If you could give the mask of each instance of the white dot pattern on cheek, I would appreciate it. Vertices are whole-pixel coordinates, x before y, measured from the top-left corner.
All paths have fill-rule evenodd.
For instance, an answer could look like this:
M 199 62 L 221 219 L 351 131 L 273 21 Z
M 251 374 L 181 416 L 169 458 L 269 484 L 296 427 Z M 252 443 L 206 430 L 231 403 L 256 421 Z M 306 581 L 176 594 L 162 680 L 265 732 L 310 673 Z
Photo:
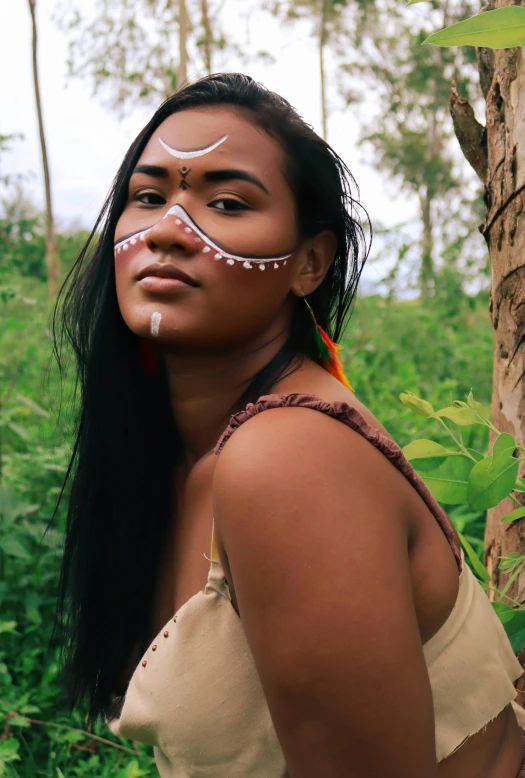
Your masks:
M 271 263 L 274 269 L 284 266 L 291 253 L 276 257 L 249 257 L 231 254 L 220 247 L 200 229 L 181 205 L 177 204 L 171 208 L 162 216 L 162 220 L 175 217 L 174 222 L 178 227 L 183 226 L 184 234 L 193 236 L 195 243 L 203 243 L 203 247 L 199 250 L 204 254 L 214 251 L 214 259 L 218 261 L 225 258 L 227 265 L 232 266 L 239 262 L 246 269 L 253 269 L 254 265 L 262 271 L 266 270 L 266 265 Z M 115 244 L 114 252 L 116 257 L 122 251 L 127 252 L 131 246 L 135 246 L 139 240 L 145 242 L 145 237 L 154 227 L 150 227 L 142 231 L 122 239 Z

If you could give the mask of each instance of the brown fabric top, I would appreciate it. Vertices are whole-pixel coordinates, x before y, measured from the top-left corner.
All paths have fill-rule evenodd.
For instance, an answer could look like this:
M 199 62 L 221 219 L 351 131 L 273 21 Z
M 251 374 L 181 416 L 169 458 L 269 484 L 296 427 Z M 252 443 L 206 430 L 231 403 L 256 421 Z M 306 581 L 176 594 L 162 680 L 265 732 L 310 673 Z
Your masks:
M 460 549 L 456 542 L 450 519 L 428 488 L 422 478 L 414 469 L 397 443 L 370 425 L 356 408 L 342 401 L 327 402 L 314 395 L 298 393 L 263 395 L 257 402 L 248 404 L 245 409 L 232 416 L 229 426 L 222 435 L 215 448 L 215 453 L 219 454 L 236 429 L 249 419 L 268 409 L 284 407 L 302 407 L 321 412 L 346 424 L 371 442 L 398 468 L 419 493 L 435 517 L 446 537 L 454 554 L 460 574 L 463 563 Z

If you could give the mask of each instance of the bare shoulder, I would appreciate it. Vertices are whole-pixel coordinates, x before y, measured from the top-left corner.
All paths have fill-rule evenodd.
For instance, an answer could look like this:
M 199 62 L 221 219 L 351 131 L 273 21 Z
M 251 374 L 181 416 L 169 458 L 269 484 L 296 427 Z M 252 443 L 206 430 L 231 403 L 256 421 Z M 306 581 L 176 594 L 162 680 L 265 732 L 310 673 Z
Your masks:
M 214 516 L 228 560 L 242 622 L 290 772 L 306 778 L 323 774 L 348 777 L 348 765 L 352 763 L 359 778 L 388 774 L 392 778 L 434 778 L 436 774 L 432 695 L 420 639 L 411 586 L 407 537 L 404 477 L 374 445 L 356 431 L 325 414 L 308 408 L 282 408 L 267 410 L 245 422 L 231 437 L 218 458 L 214 480 Z
M 309 501 L 315 493 L 319 499 L 344 500 L 351 492 L 353 501 L 365 498 L 365 494 L 376 503 L 376 507 L 387 506 L 392 510 L 397 503 L 401 514 L 406 515 L 403 509 L 406 502 L 407 480 L 390 461 L 374 445 L 355 429 L 323 412 L 301 407 L 277 407 L 258 414 L 249 419 L 236 430 L 222 450 L 215 468 L 214 487 L 215 500 L 229 502 L 258 496 L 272 502 L 279 497 L 282 501 L 289 494 L 297 506 L 304 500 Z M 352 403 L 368 424 L 390 437 L 384 428 L 362 404 Z M 334 488 L 331 494 L 326 494 L 329 486 Z M 410 529 L 405 525 L 406 535 Z

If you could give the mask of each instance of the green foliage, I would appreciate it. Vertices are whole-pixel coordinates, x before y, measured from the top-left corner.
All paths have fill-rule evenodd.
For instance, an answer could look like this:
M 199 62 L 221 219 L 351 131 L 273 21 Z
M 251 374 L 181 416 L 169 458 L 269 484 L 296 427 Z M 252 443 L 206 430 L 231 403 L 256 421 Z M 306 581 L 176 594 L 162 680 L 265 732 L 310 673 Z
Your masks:
M 59 648 L 57 638 L 51 638 L 65 522 L 65 504 L 49 526 L 71 451 L 73 415 L 68 400 L 73 395 L 74 379 L 66 370 L 64 377 L 64 406 L 59 416 L 61 392 L 56 369 L 52 369 L 49 330 L 50 307 L 45 283 L 26 275 L 4 272 L 0 290 L 0 686 L 0 732 L 0 775 L 9 778 L 45 778 L 57 776 L 87 778 L 128 778 L 157 775 L 150 749 L 116 739 L 102 723 L 91 733 L 85 731 L 82 713 L 70 714 L 64 699 L 58 671 Z M 94 739 L 92 735 L 102 737 L 107 743 Z
M 82 712 L 70 713 L 64 700 L 58 673 L 58 642 L 51 635 L 64 527 L 67 496 L 52 525 L 48 527 L 70 454 L 75 419 L 69 403 L 75 380 L 66 370 L 63 389 L 63 409 L 59 418 L 60 388 L 56 371 L 50 367 L 49 308 L 46 286 L 41 281 L 13 272 L 0 283 L 0 439 L 2 474 L 0 489 L 0 731 L 7 733 L 0 747 L 0 773 L 11 778 L 131 778 L 157 775 L 150 748 L 114 737 L 101 722 L 92 733 L 86 732 Z M 467 406 L 483 416 L 490 400 L 492 336 L 487 297 L 469 298 L 460 295 L 452 305 L 438 297 L 430 304 L 415 300 L 398 302 L 377 297 L 361 298 L 345 336 L 344 362 L 357 395 L 382 421 L 397 441 L 412 453 L 415 465 L 427 474 L 454 450 L 444 426 L 450 419 L 412 413 L 410 406 L 399 403 L 399 394 L 428 398 L 419 405 L 426 411 L 454 407 L 451 397 L 468 393 L 471 381 L 476 383 L 480 404 Z M 465 504 L 447 505 L 447 510 L 478 561 L 482 552 L 485 513 Z M 481 423 L 460 427 L 467 452 L 486 451 L 489 428 Z M 510 441 L 504 437 L 496 450 L 496 458 L 509 455 Z M 436 424 L 436 440 L 420 442 L 429 423 Z
M 525 508 L 518 500 L 519 493 L 524 491 L 523 480 L 518 480 L 519 465 L 525 457 L 518 458 L 514 455 L 518 451 L 525 451 L 525 447 L 518 446 L 510 433 L 500 433 L 492 424 L 482 404 L 474 399 L 472 389 L 467 396 L 467 402 L 457 400 L 448 407 L 435 411 L 430 403 L 409 392 L 400 394 L 401 402 L 417 415 L 439 422 L 455 444 L 455 449 L 447 450 L 435 441 L 422 439 L 411 441 L 404 449 L 404 454 L 421 476 L 436 499 L 444 504 L 467 505 L 471 511 L 484 511 L 497 505 L 506 498 L 510 498 L 519 507 L 501 521 L 515 521 L 525 516 Z M 518 608 L 513 608 L 502 601 L 512 583 L 525 567 L 525 557 L 516 551 L 501 559 L 499 569 L 513 572 L 501 592 L 492 584 L 490 575 L 466 537 L 458 529 L 458 535 L 472 567 L 484 586 L 490 585 L 499 596 L 494 605 L 515 652 L 525 649 L 525 608 L 517 603 Z M 489 456 L 466 446 L 462 436 L 463 428 L 478 425 L 498 433 Z M 450 421 L 460 429 L 458 435 L 444 420 Z
M 424 42 L 444 47 L 468 45 L 497 49 L 503 49 L 525 45 L 525 8 L 517 5 L 510 5 L 482 13 L 447 27 L 429 36 Z
M 46 253 L 44 219 L 43 215 L 35 208 L 22 185 L 11 186 L 10 193 L 0 200 L 0 284 L 6 279 L 18 275 L 44 281 L 47 277 L 45 257 Z M 89 234 L 86 230 L 73 230 L 57 234 L 57 246 L 63 273 L 68 271 L 77 257 Z

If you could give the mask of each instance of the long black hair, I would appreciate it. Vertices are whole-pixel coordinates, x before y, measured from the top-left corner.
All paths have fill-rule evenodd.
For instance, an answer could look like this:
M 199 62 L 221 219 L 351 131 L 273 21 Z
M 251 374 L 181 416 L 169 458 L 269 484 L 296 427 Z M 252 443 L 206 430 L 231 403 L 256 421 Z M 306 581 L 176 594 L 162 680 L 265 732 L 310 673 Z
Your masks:
M 146 377 L 140 367 L 138 340 L 124 322 L 117 303 L 113 255 L 115 226 L 125 206 L 131 174 L 152 133 L 167 117 L 179 111 L 207 106 L 229 106 L 246 114 L 251 121 L 280 143 L 285 155 L 288 180 L 295 195 L 300 238 L 312 237 L 325 228 L 333 231 L 337 239 L 337 254 L 323 282 L 308 298 L 319 324 L 337 341 L 341 336 L 367 254 L 364 230 L 357 215 L 358 203 L 351 194 L 356 182 L 340 157 L 306 124 L 287 101 L 243 74 L 216 74 L 186 86 L 164 102 L 132 144 L 114 180 L 104 207 L 86 244 L 60 290 L 52 321 L 56 356 L 61 370 L 64 342 L 72 347 L 77 366 L 80 391 L 76 440 L 59 501 L 70 483 L 65 549 L 60 580 L 56 623 L 63 627 L 62 658 L 70 706 L 87 701 L 90 719 L 111 714 L 112 702 L 126 691 L 126 669 L 138 648 L 144 652 L 150 639 L 153 603 L 161 554 L 174 516 L 173 470 L 185 452 L 173 417 L 165 374 Z M 268 392 L 296 361 L 297 356 L 311 353 L 314 329 L 305 304 L 295 306 L 288 343 L 253 380 L 236 405 L 236 409 Z

